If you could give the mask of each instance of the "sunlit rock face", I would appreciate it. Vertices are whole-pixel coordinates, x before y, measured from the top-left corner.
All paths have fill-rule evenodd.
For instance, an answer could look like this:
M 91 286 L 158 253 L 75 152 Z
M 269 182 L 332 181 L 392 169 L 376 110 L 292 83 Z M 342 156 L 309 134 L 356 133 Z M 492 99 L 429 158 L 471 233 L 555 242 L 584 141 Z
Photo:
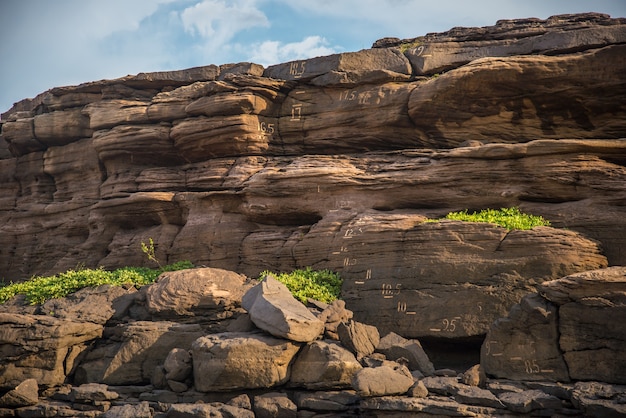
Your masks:
M 373 49 L 285 63 L 267 68 L 248 63 L 145 74 L 54 89 L 19 103 L 2 115 L 0 157 L 0 278 L 16 281 L 83 265 L 113 267 L 148 264 L 140 243 L 153 239 L 161 263 L 188 259 L 197 265 L 222 268 L 253 276 L 264 270 L 286 270 L 307 266 L 337 270 L 345 278 L 344 297 L 355 318 L 409 338 L 423 336 L 451 338 L 484 335 L 490 324 L 540 283 L 577 272 L 626 263 L 626 103 L 626 23 L 597 13 L 549 18 L 502 21 L 491 27 L 456 29 L 411 40 L 377 42 Z M 451 211 L 514 206 L 549 219 L 554 227 L 512 232 L 492 225 L 452 222 L 424 223 Z

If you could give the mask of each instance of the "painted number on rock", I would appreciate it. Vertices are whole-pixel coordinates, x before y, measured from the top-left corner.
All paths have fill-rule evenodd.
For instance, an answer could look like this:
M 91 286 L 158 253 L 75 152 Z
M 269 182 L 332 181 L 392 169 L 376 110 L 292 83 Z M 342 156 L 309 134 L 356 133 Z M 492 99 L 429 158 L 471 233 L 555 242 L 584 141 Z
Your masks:
M 302 61 L 298 61 L 300 62 L 293 62 L 290 64 L 290 68 L 289 73 L 296 78 L 298 78 L 302 76 L 305 71 L 305 66 L 306 62 Z

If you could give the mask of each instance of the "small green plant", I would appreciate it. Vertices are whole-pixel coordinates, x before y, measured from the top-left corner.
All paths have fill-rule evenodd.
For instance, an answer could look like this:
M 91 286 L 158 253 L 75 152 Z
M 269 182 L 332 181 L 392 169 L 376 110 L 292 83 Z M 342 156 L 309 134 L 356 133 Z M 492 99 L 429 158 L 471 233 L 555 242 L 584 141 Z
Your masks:
M 272 275 L 289 289 L 295 298 L 306 304 L 309 298 L 327 303 L 330 303 L 339 298 L 341 292 L 342 280 L 337 273 L 327 270 L 312 270 L 309 266 L 305 269 L 300 269 L 287 273 L 281 273 L 277 274 L 269 271 L 264 271 L 259 275 L 259 280 L 263 280 L 266 275 Z
M 160 261 L 156 258 L 154 242 L 152 238 L 149 238 L 149 243 L 147 244 L 142 241 L 141 244 L 141 248 L 144 254 L 147 256 L 148 260 L 155 262 L 160 269 L 161 265 Z
M 182 261 L 155 269 L 143 267 L 125 267 L 112 271 L 105 270 L 101 267 L 96 269 L 79 268 L 75 270 L 71 270 L 51 276 L 39 276 L 20 283 L 12 283 L 0 288 L 0 304 L 19 294 L 25 295 L 27 301 L 31 304 L 40 304 L 50 299 L 64 297 L 85 287 L 97 286 L 105 284 L 120 286 L 124 285 L 143 286 L 153 283 L 160 274 L 167 271 L 173 271 L 193 268 L 193 264 L 188 261 Z
M 409 42 L 403 43 L 398 46 L 399 50 L 404 54 L 406 52 L 410 49 L 419 47 L 423 45 L 424 41 L 423 37 L 419 37 L 417 38 L 411 42 Z
M 537 226 L 551 226 L 550 222 L 542 217 L 528 214 L 522 213 L 518 207 L 512 207 L 510 208 L 502 208 L 498 210 L 494 209 L 486 209 L 479 212 L 474 212 L 470 213 L 466 210 L 458 212 L 452 212 L 446 215 L 445 219 L 456 220 L 471 222 L 483 222 L 496 224 L 504 227 L 510 230 L 516 229 L 521 230 L 527 230 Z

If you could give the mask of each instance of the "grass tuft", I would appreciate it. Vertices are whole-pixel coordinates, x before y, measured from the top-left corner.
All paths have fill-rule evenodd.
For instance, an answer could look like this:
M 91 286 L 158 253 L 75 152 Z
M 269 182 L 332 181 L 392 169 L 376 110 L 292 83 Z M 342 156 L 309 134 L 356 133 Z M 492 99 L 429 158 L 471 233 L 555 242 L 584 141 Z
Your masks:
M 16 295 L 25 295 L 26 299 L 31 305 L 43 303 L 50 299 L 64 297 L 85 287 L 94 287 L 106 284 L 118 286 L 126 285 L 141 286 L 153 283 L 160 274 L 167 271 L 173 271 L 193 268 L 193 264 L 188 261 L 182 261 L 156 269 L 152 269 L 144 267 L 125 267 L 112 271 L 105 270 L 101 267 L 97 269 L 80 268 L 75 270 L 71 270 L 51 276 L 38 276 L 24 282 L 12 283 L 0 288 L 0 303 L 4 303 Z
M 502 208 L 498 210 L 494 209 L 486 209 L 479 212 L 470 213 L 466 210 L 458 212 L 452 212 L 446 215 L 445 219 L 456 220 L 471 222 L 481 222 L 497 224 L 511 230 L 526 230 L 531 229 L 537 226 L 551 226 L 550 222 L 542 217 L 528 214 L 522 213 L 518 207 L 513 207 L 509 208 Z
M 266 275 L 272 275 L 289 289 L 295 298 L 306 304 L 308 298 L 327 303 L 330 303 L 340 297 L 342 281 L 338 274 L 329 270 L 312 270 L 309 266 L 305 269 L 299 269 L 289 273 L 275 273 L 268 271 L 264 271 L 259 275 L 259 280 L 263 280 Z

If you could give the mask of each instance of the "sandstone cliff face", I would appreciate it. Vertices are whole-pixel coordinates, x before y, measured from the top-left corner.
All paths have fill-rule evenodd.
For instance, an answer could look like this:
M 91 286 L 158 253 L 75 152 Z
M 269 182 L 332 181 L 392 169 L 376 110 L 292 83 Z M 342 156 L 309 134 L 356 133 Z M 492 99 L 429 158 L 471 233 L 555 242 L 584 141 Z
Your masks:
M 416 39 L 408 50 L 383 41 L 373 49 L 281 64 L 267 68 L 247 63 L 132 76 L 54 89 L 20 103 L 2 115 L 0 150 L 0 277 L 12 281 L 75 267 L 77 263 L 110 267 L 146 263 L 139 244 L 154 238 L 161 261 L 191 260 L 198 265 L 225 268 L 253 276 L 265 269 L 287 270 L 305 266 L 337 269 L 346 280 L 345 298 L 357 317 L 387 330 L 398 327 L 407 336 L 463 337 L 484 334 L 492 320 L 505 314 L 510 306 L 541 282 L 611 264 L 626 264 L 626 167 L 626 25 L 624 20 L 589 14 L 539 20 L 503 21 L 490 28 L 457 29 Z M 423 221 L 456 210 L 515 205 L 546 218 L 566 230 L 544 229 L 509 233 L 495 226 L 449 222 L 430 224 Z M 375 318 L 368 313 L 373 305 L 382 307 Z M 445 309 L 432 310 L 446 300 Z

